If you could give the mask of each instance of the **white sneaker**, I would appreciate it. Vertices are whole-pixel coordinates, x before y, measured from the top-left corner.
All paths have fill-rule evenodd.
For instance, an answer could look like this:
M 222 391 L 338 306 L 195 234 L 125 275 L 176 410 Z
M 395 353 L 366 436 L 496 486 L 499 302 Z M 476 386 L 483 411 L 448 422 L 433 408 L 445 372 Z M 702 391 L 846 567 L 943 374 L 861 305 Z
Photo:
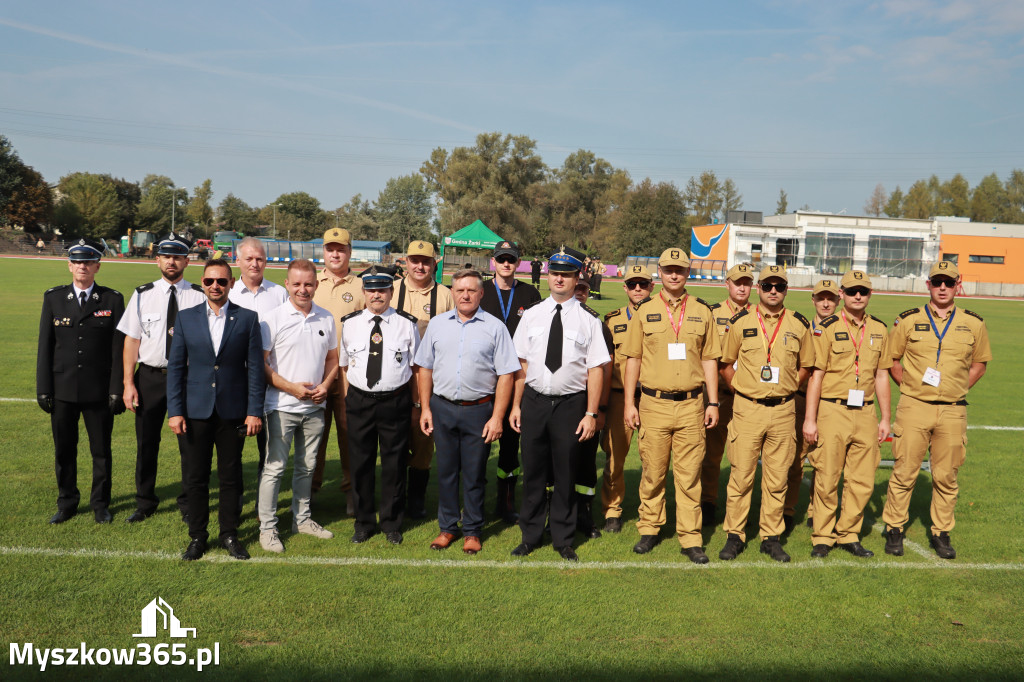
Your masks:
M 279 553 L 284 553 L 284 547 L 279 537 L 277 530 L 272 530 L 268 531 L 260 531 L 260 544 L 263 549 L 270 552 Z
M 299 526 L 293 521 L 292 532 L 310 535 L 322 539 L 330 539 L 334 537 L 334 534 L 324 528 L 319 524 L 311 519 L 308 519 Z

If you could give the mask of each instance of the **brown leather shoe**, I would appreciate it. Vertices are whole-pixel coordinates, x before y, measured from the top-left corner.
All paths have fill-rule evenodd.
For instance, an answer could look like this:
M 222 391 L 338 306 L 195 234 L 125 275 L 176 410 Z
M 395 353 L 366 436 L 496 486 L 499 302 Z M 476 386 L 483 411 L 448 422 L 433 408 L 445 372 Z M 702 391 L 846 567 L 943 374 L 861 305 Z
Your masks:
M 442 550 L 448 548 L 455 539 L 455 535 L 447 532 L 441 532 L 430 545 L 430 548 L 434 550 Z
M 464 538 L 463 549 L 464 553 L 474 555 L 482 549 L 482 544 L 479 538 L 474 536 L 465 536 Z

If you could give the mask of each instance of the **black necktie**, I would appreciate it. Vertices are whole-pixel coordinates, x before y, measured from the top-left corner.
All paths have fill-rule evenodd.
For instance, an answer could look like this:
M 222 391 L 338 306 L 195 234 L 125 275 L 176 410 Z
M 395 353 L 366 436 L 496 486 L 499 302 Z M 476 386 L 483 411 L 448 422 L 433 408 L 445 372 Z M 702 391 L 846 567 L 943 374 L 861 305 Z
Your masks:
M 84 309 L 85 304 L 86 306 L 87 295 L 86 297 L 86 292 L 80 292 L 79 299 L 80 303 L 80 307 Z
M 379 316 L 375 315 L 372 319 L 374 322 L 370 337 L 370 353 L 367 366 L 367 371 L 366 375 L 368 388 L 372 388 L 380 381 L 382 372 L 382 362 L 383 346 L 382 331 L 380 323 L 383 319 Z
M 554 316 L 552 320 L 549 333 L 545 364 L 550 371 L 554 373 L 561 367 L 562 361 L 562 344 L 563 330 L 560 312 L 562 308 L 561 304 L 556 304 Z
M 173 285 L 170 289 L 170 295 L 167 310 L 167 327 L 165 353 L 165 357 L 169 359 L 173 334 L 173 328 L 175 323 L 178 310 L 175 287 Z

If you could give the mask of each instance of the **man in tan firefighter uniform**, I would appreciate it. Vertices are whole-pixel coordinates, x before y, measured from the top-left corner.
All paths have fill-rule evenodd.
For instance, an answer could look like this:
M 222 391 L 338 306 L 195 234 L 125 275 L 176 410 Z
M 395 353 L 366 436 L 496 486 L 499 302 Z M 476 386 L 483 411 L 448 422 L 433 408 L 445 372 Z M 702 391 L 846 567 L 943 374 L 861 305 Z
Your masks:
M 614 353 L 612 368 L 611 391 L 606 414 L 606 425 L 603 431 L 601 444 L 607 456 L 602 481 L 602 503 L 606 532 L 617 533 L 621 531 L 622 504 L 625 492 L 624 466 L 631 444 L 634 430 L 624 424 L 624 408 L 623 377 L 627 358 L 622 354 L 622 346 L 626 338 L 628 326 L 640 304 L 651 296 L 654 286 L 652 276 L 644 265 L 633 265 L 626 269 L 623 287 L 629 302 L 624 306 L 606 314 L 604 322 L 613 337 Z
M 815 369 L 808 382 L 806 412 L 801 428 L 805 442 L 815 446 L 807 454 L 815 470 L 812 507 L 813 511 L 812 557 L 824 559 L 836 545 L 857 557 L 869 558 L 874 555 L 859 542 L 864 510 L 874 489 L 875 472 L 880 460 L 879 444 L 888 437 L 890 424 L 890 389 L 888 371 L 892 364 L 885 323 L 865 312 L 871 296 L 871 282 L 865 272 L 854 270 L 846 273 L 841 280 L 844 309 L 812 325 L 815 350 Z M 844 480 L 841 513 L 837 521 L 838 487 L 841 474 Z M 877 401 L 882 419 L 876 418 L 874 405 Z
M 759 304 L 750 311 L 741 311 L 731 319 L 724 340 L 720 366 L 723 377 L 735 393 L 734 416 L 729 428 L 728 455 L 731 469 L 727 492 L 727 507 L 723 526 L 729 536 L 718 557 L 723 560 L 733 560 L 745 547 L 745 528 L 750 508 L 752 488 L 759 456 L 762 464 L 762 493 L 759 528 L 762 540 L 760 551 L 777 561 L 786 562 L 790 559 L 779 540 L 784 530 L 783 511 L 788 472 L 795 456 L 795 393 L 815 362 L 809 321 L 802 315 L 784 307 L 788 278 L 784 266 L 766 265 L 759 273 Z
M 705 429 L 714 427 L 718 420 L 718 360 L 721 355 L 720 344 L 711 309 L 705 302 L 688 294 L 685 287 L 690 270 L 689 258 L 681 248 L 669 248 L 659 258 L 659 274 L 663 287 L 658 294 L 639 306 L 632 319 L 621 351 L 628 358 L 623 382 L 625 403 L 624 416 L 626 426 L 638 430 L 642 471 L 638 527 L 641 537 L 632 550 L 640 555 L 649 552 L 657 545 L 659 528 L 665 523 L 665 481 L 671 462 L 675 487 L 676 529 L 682 552 L 694 563 L 707 564 L 708 559 L 702 547 L 700 495 L 700 476 L 705 447 Z M 634 398 L 638 380 L 641 394 L 639 409 Z M 709 398 L 707 405 L 703 399 L 705 387 Z
M 956 553 L 950 542 L 949 533 L 954 527 L 954 510 L 958 494 L 957 474 L 966 457 L 966 396 L 968 391 L 984 374 L 992 355 L 986 326 L 982 318 L 974 312 L 956 307 L 955 297 L 960 278 L 956 263 L 941 261 L 931 267 L 927 285 L 931 296 L 927 305 L 900 313 L 889 336 L 893 364 L 889 371 L 901 390 L 893 429 L 893 452 L 895 464 L 889 483 L 883 517 L 887 530 L 886 554 L 902 555 L 912 493 L 924 455 L 930 449 L 932 486 L 930 543 L 940 558 L 953 559 Z

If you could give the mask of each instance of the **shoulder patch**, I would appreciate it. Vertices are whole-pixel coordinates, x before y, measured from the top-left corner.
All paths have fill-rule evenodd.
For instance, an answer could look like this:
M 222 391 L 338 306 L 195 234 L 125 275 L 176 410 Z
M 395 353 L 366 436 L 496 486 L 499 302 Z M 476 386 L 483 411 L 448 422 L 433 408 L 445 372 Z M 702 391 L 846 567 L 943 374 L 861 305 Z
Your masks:
M 634 306 L 638 309 L 640 305 L 642 305 L 652 300 L 650 296 L 647 296 L 637 304 Z
M 913 315 L 920 312 L 921 308 L 913 308 L 900 313 L 898 317 L 901 319 L 904 319 Z
M 804 315 L 799 312 L 794 310 L 793 313 L 793 317 L 802 323 L 805 328 L 810 328 L 810 323 Z
M 524 306 L 524 310 L 529 309 L 542 302 L 545 299 L 538 299 Z
M 838 321 L 839 317 L 836 315 L 831 315 L 821 321 L 820 326 L 823 327 L 828 327 Z
M 721 307 L 722 306 L 721 302 L 716 302 L 718 303 L 709 304 L 705 304 L 712 310 L 714 310 Z
M 581 304 L 581 308 L 588 313 L 594 317 L 600 319 L 600 314 L 585 304 Z
M 695 297 L 697 302 L 698 302 L 706 307 L 710 309 L 712 309 L 712 304 L 709 304 L 708 302 L 701 298 L 697 297 Z
M 397 314 L 409 320 L 415 324 L 416 324 L 420 321 L 415 316 L 408 312 L 403 310 L 398 310 Z
M 55 291 L 63 289 L 67 287 L 72 285 L 59 285 L 51 288 L 46 291 L 45 294 L 48 294 Z
M 618 316 L 622 314 L 622 309 L 616 309 L 609 312 L 605 315 L 604 320 L 607 321 L 612 318 Z
M 201 293 L 205 293 L 204 292 L 201 286 L 195 283 L 192 283 L 191 286 L 192 289 L 197 291 Z
M 358 310 L 347 314 L 341 317 L 339 321 L 345 321 L 351 318 L 353 318 L 361 314 L 363 310 Z
M 983 322 L 985 320 L 983 320 L 982 316 L 981 316 L 975 312 L 967 309 L 962 309 L 965 314 L 972 316 Z
M 136 293 L 141 294 L 155 287 L 155 283 L 150 282 L 139 286 L 135 289 Z
M 748 315 L 748 310 L 744 309 L 736 313 L 729 321 L 730 325 L 733 324 L 744 316 Z
M 877 317 L 873 315 L 869 315 L 870 318 L 882 324 L 884 326 L 882 327 L 887 327 L 886 323 Z

